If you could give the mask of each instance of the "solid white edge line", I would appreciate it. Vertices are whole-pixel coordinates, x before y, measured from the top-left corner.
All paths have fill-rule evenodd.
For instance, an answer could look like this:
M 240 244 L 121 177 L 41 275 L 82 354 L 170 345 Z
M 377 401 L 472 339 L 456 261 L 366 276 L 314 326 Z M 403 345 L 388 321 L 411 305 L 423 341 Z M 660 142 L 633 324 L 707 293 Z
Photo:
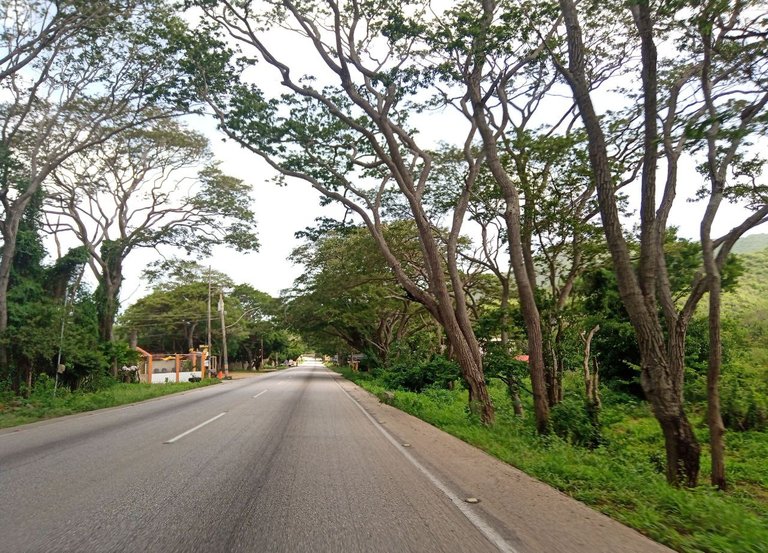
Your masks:
M 512 546 L 481 517 L 475 512 L 458 496 L 452 491 L 436 476 L 423 465 L 406 449 L 372 416 L 364 409 L 360 403 L 348 393 L 337 379 L 336 381 L 340 388 L 353 403 L 404 457 L 429 479 L 431 483 L 446 495 L 469 521 L 474 526 L 494 545 L 503 553 L 521 553 Z
M 227 413 L 223 412 L 186 431 L 167 441 L 163 442 L 165 444 L 170 444 L 175 442 L 185 436 L 199 429 L 221 417 Z
M 251 397 L 253 398 L 257 398 L 263 394 L 269 391 L 270 390 L 267 389 Z

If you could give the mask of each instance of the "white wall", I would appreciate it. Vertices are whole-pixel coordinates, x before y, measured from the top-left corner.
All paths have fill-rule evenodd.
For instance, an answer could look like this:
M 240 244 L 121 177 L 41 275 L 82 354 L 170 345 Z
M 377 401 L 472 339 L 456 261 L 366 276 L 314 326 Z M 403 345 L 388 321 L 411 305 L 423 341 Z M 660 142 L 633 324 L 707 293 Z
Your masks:
M 167 378 L 167 382 L 172 383 L 176 382 L 176 374 L 174 370 L 173 372 L 159 373 L 153 373 L 151 383 L 165 383 Z M 189 377 L 193 376 L 200 377 L 201 375 L 200 371 L 189 372 L 179 371 L 179 382 L 188 382 Z

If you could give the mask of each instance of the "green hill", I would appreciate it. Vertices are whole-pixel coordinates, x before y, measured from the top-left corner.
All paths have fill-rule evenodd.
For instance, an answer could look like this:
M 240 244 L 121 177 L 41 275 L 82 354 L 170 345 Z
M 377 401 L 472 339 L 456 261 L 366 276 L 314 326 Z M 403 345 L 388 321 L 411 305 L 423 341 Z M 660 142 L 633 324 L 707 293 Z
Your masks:
M 753 234 L 751 235 L 745 236 L 738 240 L 733 247 L 732 252 L 738 254 L 745 254 L 757 252 L 764 250 L 768 247 L 768 234 Z
M 761 251 L 738 255 L 744 266 L 744 273 L 739 279 L 736 290 L 723 294 L 723 316 L 738 321 L 749 328 L 768 327 L 768 246 Z M 758 235 L 764 237 L 768 240 L 768 235 Z

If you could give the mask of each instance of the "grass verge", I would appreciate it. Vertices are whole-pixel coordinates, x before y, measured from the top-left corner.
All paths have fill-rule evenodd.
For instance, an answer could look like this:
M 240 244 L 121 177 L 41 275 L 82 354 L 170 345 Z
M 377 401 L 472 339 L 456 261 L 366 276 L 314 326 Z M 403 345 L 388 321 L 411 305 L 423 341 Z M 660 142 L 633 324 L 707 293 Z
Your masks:
M 181 392 L 218 383 L 218 379 L 207 379 L 196 383 L 187 382 L 159 384 L 131 383 L 116 383 L 108 387 L 90 392 L 71 392 L 67 389 L 58 388 L 56 397 L 53 397 L 53 387 L 46 385 L 38 385 L 28 399 L 10 395 L 0 396 L 0 428 L 6 428 L 61 416 L 138 402 L 170 394 Z
M 394 397 L 387 402 L 487 452 L 675 550 L 688 553 L 768 553 L 768 438 L 767 434 L 758 432 L 728 433 L 727 467 L 731 485 L 726 493 L 704 485 L 691 489 L 678 489 L 667 486 L 663 473 L 664 446 L 658 426 L 643 402 L 611 402 L 607 396 L 602 413 L 604 444 L 593 450 L 575 446 L 555 436 L 539 437 L 534 432 L 532 417 L 516 418 L 502 386 L 491 385 L 490 389 L 497 412 L 497 422 L 488 428 L 467 413 L 467 393 L 463 390 L 428 389 L 421 393 L 394 390 Z M 344 376 L 381 398 L 387 389 L 370 374 L 335 368 Z M 698 424 L 697 431 L 704 450 L 707 442 L 706 426 Z M 702 456 L 702 481 L 706 480 L 709 461 L 706 451 Z

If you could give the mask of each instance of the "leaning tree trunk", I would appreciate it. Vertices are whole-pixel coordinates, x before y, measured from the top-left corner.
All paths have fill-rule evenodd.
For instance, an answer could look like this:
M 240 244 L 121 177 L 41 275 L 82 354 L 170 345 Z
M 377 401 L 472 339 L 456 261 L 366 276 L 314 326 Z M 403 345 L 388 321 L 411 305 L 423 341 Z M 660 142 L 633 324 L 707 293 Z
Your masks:
M 494 4 L 490 1 L 482 2 L 483 15 L 479 25 L 482 32 L 477 34 L 473 48 L 475 53 L 471 70 L 464 76 L 472 108 L 472 117 L 482 140 L 483 151 L 486 157 L 486 164 L 502 192 L 506 206 L 504 216 L 509 240 L 510 258 L 516 283 L 528 341 L 529 369 L 534 400 L 534 410 L 537 431 L 542 434 L 549 432 L 549 408 L 544 371 L 543 340 L 539 312 L 534 294 L 535 283 L 532 263 L 526 263 L 526 255 L 530 255 L 523 244 L 520 203 L 518 187 L 509 175 L 500 159 L 497 145 L 498 135 L 492 128 L 487 115 L 487 98 L 481 89 L 484 78 L 483 72 L 488 33 L 494 17 Z
M 495 417 L 493 404 L 488 391 L 484 376 L 480 346 L 475 337 L 465 309 L 461 309 L 461 304 L 454 309 L 452 298 L 446 293 L 448 287 L 442 286 L 443 293 L 438 295 L 438 303 L 432 306 L 434 310 L 433 314 L 440 322 L 449 346 L 451 356 L 459 365 L 462 376 L 468 388 L 469 394 L 469 406 L 471 411 L 479 416 L 484 424 L 493 424 Z M 440 283 L 440 275 L 436 280 Z
M 462 375 L 468 387 L 470 410 L 481 417 L 479 418 L 486 424 L 491 424 L 494 420 L 494 416 L 493 405 L 484 378 L 482 366 L 477 362 L 476 358 L 465 344 L 458 345 L 453 343 L 454 357 L 460 366 Z
M 495 179 L 501 186 L 506 203 L 505 218 L 509 240 L 510 256 L 526 332 L 529 358 L 529 370 L 534 402 L 534 410 L 537 431 L 541 434 L 549 432 L 549 405 L 544 365 L 543 337 L 541 328 L 540 315 L 536 302 L 533 284 L 530 280 L 525 261 L 521 236 L 519 198 L 517 192 L 495 153 L 487 154 L 493 148 L 486 148 L 489 167 Z

